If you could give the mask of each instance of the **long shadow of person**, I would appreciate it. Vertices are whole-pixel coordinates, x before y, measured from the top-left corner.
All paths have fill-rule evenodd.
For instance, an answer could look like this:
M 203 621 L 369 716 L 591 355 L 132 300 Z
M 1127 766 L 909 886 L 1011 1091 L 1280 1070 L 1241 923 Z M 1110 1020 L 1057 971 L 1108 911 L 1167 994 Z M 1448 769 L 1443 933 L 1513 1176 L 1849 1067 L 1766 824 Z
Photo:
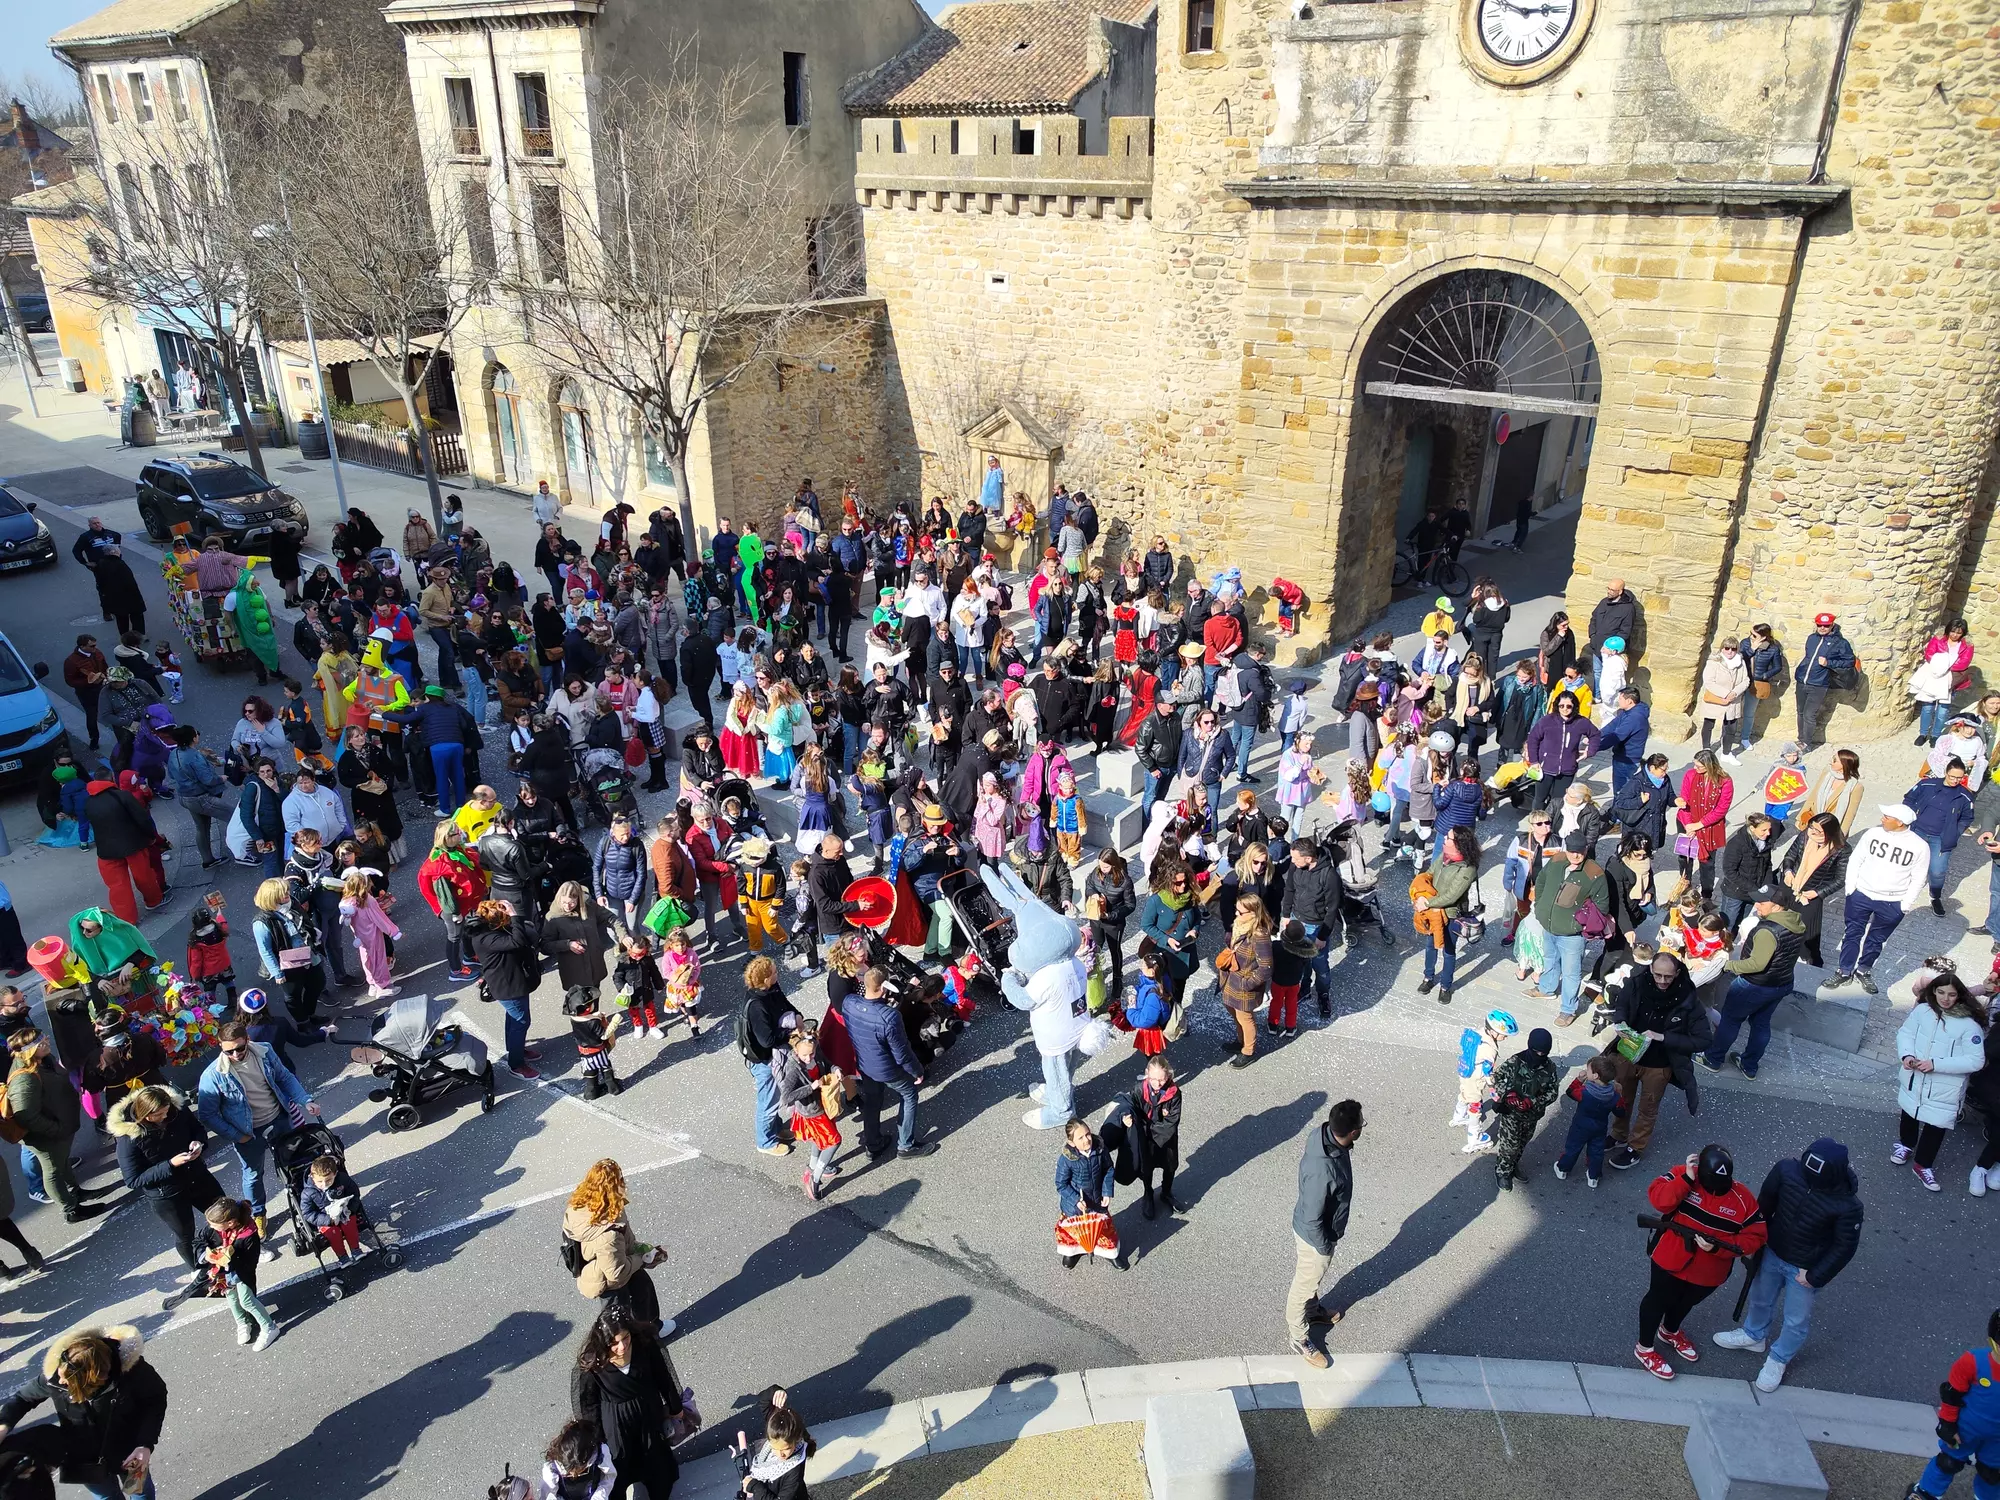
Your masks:
M 207 1489 L 194 1500 L 226 1500 L 247 1494 L 307 1494 L 317 1487 L 305 1475 L 339 1472 L 370 1476 L 348 1494 L 373 1493 L 396 1477 L 401 1460 L 434 1421 L 470 1406 L 492 1392 L 499 1377 L 530 1363 L 571 1333 L 571 1324 L 547 1313 L 512 1313 L 476 1341 L 438 1356 L 324 1417 L 315 1428 L 260 1464 Z
M 1471 1159 L 1450 1182 L 1402 1221 L 1391 1241 L 1366 1260 L 1344 1273 L 1336 1285 L 1319 1299 L 1326 1308 L 1343 1314 L 1356 1304 L 1381 1291 L 1434 1257 L 1496 1198 L 1499 1192 L 1490 1158 L 1481 1155 Z

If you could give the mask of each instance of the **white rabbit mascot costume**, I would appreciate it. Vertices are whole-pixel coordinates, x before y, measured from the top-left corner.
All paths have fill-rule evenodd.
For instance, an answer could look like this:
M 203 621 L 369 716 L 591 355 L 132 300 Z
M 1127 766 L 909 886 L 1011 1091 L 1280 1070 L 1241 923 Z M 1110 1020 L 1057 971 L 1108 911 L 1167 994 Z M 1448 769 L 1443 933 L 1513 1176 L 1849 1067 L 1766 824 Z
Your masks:
M 1000 980 L 1004 995 L 1015 1007 L 1028 1012 L 1033 1036 L 1044 1067 L 1041 1103 L 1024 1115 L 1024 1123 L 1035 1129 L 1060 1129 L 1072 1116 L 1072 1053 L 1088 1050 L 1086 1036 L 1092 1024 L 1087 1005 L 1087 969 L 1078 954 L 1082 933 L 1077 923 L 1062 916 L 1033 896 L 1011 867 L 983 868 L 980 877 L 992 894 L 1015 918 L 1016 936 L 1008 952 L 1009 966 Z

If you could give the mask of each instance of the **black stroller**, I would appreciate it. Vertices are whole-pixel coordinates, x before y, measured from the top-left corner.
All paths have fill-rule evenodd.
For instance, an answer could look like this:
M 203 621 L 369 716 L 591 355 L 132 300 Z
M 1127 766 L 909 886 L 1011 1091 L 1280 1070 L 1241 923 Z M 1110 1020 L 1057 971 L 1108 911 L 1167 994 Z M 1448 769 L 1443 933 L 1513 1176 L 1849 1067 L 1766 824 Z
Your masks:
M 423 1122 L 422 1106 L 462 1086 L 472 1086 L 482 1090 L 481 1112 L 491 1112 L 495 1102 L 495 1081 L 486 1043 L 474 1035 L 466 1017 L 453 1008 L 450 998 L 403 995 L 373 1025 L 373 1047 L 357 1049 L 357 1060 L 369 1062 L 376 1077 L 388 1080 L 388 1086 L 370 1091 L 370 1100 L 391 1105 L 385 1122 L 391 1131 L 414 1129 Z
M 582 786 L 585 826 L 595 821 L 608 828 L 614 816 L 622 814 L 636 823 L 639 817 L 633 778 L 621 751 L 607 748 L 591 748 L 583 751 L 578 775 Z
M 968 1025 L 944 1000 L 944 982 L 942 976 L 925 972 L 918 963 L 887 942 L 879 932 L 865 929 L 869 966 L 881 969 L 889 980 L 889 986 L 919 1062 L 927 1069 L 938 1055 L 949 1049 Z
M 328 1263 L 326 1241 L 302 1219 L 301 1200 L 312 1163 L 321 1156 L 332 1156 L 345 1167 L 344 1148 L 340 1138 L 325 1125 L 316 1123 L 276 1139 L 273 1148 L 275 1167 L 284 1183 L 290 1216 L 293 1252 L 301 1256 L 312 1255 L 325 1282 L 327 1300 L 339 1300 L 349 1289 L 342 1274 L 352 1274 L 356 1264 Z M 392 1270 L 401 1263 L 402 1251 L 392 1234 L 386 1239 L 367 1213 L 365 1205 L 358 1197 L 351 1211 L 363 1246 L 375 1253 L 382 1265 Z
M 1341 913 L 1344 943 L 1351 944 L 1363 929 L 1374 927 L 1383 945 L 1392 948 L 1397 945 L 1381 906 L 1378 875 L 1368 867 L 1362 847 L 1359 824 L 1351 820 L 1335 826 L 1326 837 L 1326 856 L 1336 864 L 1341 882 Z
M 962 869 L 948 872 L 939 879 L 938 890 L 950 908 L 968 946 L 990 970 L 996 973 L 1007 968 L 1009 950 L 1016 936 L 1014 916 L 996 900 L 981 880 L 977 869 Z

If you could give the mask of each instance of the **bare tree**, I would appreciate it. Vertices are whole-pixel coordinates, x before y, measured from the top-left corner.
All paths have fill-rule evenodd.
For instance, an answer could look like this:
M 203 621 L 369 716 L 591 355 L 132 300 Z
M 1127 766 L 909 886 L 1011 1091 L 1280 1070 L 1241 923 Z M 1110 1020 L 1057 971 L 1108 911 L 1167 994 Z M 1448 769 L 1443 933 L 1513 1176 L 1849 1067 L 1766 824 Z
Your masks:
M 689 446 L 706 403 L 750 372 L 779 358 L 810 361 L 815 355 L 796 346 L 824 335 L 821 327 L 808 333 L 815 297 L 853 285 L 854 236 L 830 231 L 831 207 L 814 198 L 802 160 L 785 131 L 758 126 L 760 91 L 743 71 L 703 71 L 691 47 L 680 50 L 658 77 L 606 87 L 598 99 L 594 184 L 558 172 L 526 179 L 515 207 L 521 255 L 503 271 L 504 284 L 524 313 L 540 353 L 623 400 L 674 476 L 688 537 L 695 536 L 687 462 Z
M 261 289 L 253 273 L 254 222 L 228 192 L 220 142 L 196 126 L 160 120 L 144 131 L 119 132 L 100 164 L 106 187 L 104 198 L 86 208 L 92 260 L 78 283 L 69 289 L 103 302 L 145 309 L 188 337 L 215 365 L 212 373 L 237 415 L 249 464 L 262 475 L 265 466 L 241 371 L 257 336 Z
M 257 120 L 258 149 L 238 153 L 236 191 L 257 208 L 261 272 L 275 286 L 302 286 L 318 331 L 352 340 L 400 399 L 429 491 L 433 525 L 442 528 L 442 498 L 432 443 L 417 402 L 436 349 L 447 341 L 483 287 L 464 257 L 467 227 L 457 197 L 432 193 L 430 183 L 443 180 L 444 152 L 440 144 L 426 144 L 410 111 L 382 108 L 383 98 L 408 89 L 407 78 L 358 64 L 319 78 L 312 109 Z M 272 299 L 291 305 L 297 296 Z
M 86 115 L 74 74 L 54 67 L 29 67 L 16 72 L 0 71 L 0 103 L 15 102 L 22 104 L 38 122 L 65 131 L 86 128 Z

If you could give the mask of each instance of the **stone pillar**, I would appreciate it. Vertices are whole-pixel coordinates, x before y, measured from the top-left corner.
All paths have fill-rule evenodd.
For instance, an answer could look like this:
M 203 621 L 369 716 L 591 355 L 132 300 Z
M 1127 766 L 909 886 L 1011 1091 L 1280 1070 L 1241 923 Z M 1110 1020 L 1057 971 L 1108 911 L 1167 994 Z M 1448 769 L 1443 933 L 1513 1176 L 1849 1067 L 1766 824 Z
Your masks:
M 1996 244 L 1992 165 L 2000 145 L 2000 52 L 1989 39 L 2000 18 L 2000 0 L 1864 0 L 1851 40 L 1826 175 L 1851 187 L 1851 199 L 1811 225 L 1764 430 L 1754 460 L 1717 630 L 1737 634 L 1754 620 L 1771 622 L 1794 655 L 1816 611 L 1837 613 L 1858 654 L 1865 683 L 1833 717 L 1839 733 L 1886 731 L 1911 716 L 1903 686 L 1929 633 L 1944 617 L 1964 562 L 1970 527 L 1992 483 L 1989 461 L 2000 411 L 2000 244 Z M 1981 632 L 1990 643 L 1996 626 L 1990 589 L 1975 591 Z

